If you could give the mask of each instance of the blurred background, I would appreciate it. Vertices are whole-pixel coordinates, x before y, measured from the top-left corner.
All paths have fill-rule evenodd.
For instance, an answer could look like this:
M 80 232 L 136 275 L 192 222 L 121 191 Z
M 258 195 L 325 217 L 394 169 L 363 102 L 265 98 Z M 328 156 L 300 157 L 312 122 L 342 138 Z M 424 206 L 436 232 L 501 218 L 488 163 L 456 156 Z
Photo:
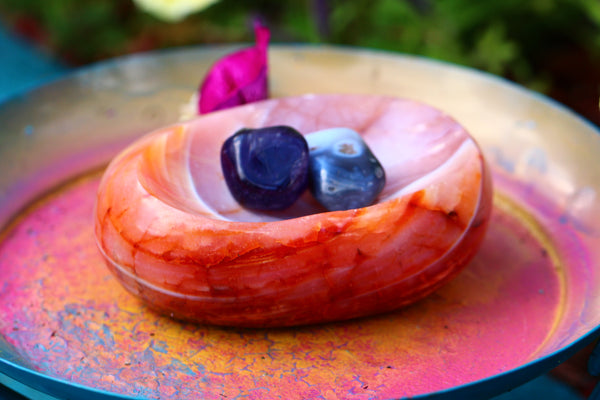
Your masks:
M 39 78 L 59 75 L 71 69 L 118 56 L 167 48 L 211 44 L 254 42 L 253 23 L 257 18 L 270 28 L 272 43 L 303 43 L 357 46 L 423 56 L 471 67 L 504 77 L 557 100 L 600 127 L 600 0 L 301 0 L 177 0 L 190 6 L 175 16 L 165 11 L 174 0 L 0 0 L 0 93 Z M 548 375 L 568 384 L 571 398 L 562 392 L 557 399 L 581 398 L 590 394 L 597 380 L 585 372 L 590 346 Z M 551 381 L 544 380 L 541 385 L 533 386 L 532 396 L 540 396 L 543 389 L 558 393 Z
M 0 0 L 0 23 L 6 31 L 33 44 L 36 49 L 67 67 L 75 67 L 126 54 L 170 47 L 233 42 L 253 42 L 252 20 L 259 18 L 272 30 L 272 43 L 322 43 L 367 47 L 424 56 L 472 67 L 500 75 L 553 98 L 566 105 L 596 124 L 600 124 L 598 105 L 600 86 L 600 0 L 482 0 L 268 0 L 243 1 L 231 0 L 182 0 L 195 6 L 189 15 L 175 19 L 155 11 L 173 1 L 166 0 Z

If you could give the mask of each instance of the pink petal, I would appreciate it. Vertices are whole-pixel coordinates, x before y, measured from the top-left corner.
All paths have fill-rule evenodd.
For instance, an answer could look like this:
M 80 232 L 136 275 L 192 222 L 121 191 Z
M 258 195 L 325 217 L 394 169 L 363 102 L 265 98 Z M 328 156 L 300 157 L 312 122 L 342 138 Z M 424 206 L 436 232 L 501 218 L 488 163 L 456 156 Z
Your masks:
M 267 51 L 270 34 L 269 29 L 257 23 L 255 27 L 256 45 L 252 47 L 238 51 L 224 57 L 215 63 L 205 78 L 200 88 L 199 113 L 203 114 L 268 98 L 267 57 Z

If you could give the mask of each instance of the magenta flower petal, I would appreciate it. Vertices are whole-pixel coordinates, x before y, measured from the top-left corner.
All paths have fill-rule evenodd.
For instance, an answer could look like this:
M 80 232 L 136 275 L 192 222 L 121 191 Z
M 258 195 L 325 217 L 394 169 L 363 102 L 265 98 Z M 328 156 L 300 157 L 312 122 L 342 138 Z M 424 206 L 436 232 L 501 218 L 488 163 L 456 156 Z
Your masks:
M 206 76 L 200 88 L 199 113 L 203 114 L 244 104 L 268 98 L 268 76 L 267 52 L 270 34 L 269 30 L 258 23 L 255 27 L 256 45 L 236 52 L 226 56 L 215 63 Z

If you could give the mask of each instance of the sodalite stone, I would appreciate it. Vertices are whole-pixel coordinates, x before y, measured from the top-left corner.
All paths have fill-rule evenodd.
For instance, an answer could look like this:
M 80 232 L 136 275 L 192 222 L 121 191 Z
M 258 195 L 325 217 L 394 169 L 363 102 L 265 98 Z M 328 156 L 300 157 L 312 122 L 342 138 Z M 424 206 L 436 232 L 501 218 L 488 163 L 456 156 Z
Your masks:
M 305 135 L 310 150 L 309 167 L 309 188 L 317 200 L 326 208 L 331 211 L 365 207 L 373 204 L 385 185 L 385 173 L 383 168 L 362 138 L 356 131 L 346 128 L 333 128 L 315 132 Z

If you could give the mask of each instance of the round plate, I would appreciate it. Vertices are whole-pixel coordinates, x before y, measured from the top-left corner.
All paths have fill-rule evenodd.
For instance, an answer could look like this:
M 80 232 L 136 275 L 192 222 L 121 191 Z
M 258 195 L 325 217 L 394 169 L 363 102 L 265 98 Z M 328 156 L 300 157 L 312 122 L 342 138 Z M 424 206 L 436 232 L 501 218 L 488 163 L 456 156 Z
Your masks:
M 1 106 L 0 158 L 3 172 L 0 176 L 0 274 L 0 382 L 22 392 L 55 397 L 92 398 L 304 398 L 351 399 L 488 397 L 510 389 L 552 368 L 595 338 L 600 331 L 600 170 L 595 160 L 600 151 L 600 137 L 594 127 L 561 106 L 501 79 L 468 69 L 424 59 L 356 49 L 274 46 L 270 51 L 272 97 L 312 93 L 366 93 L 407 97 L 435 105 L 461 122 L 479 142 L 493 171 L 495 190 L 493 217 L 483 247 L 471 264 L 451 283 L 419 303 L 392 313 L 352 321 L 290 329 L 253 330 L 211 327 L 178 322 L 153 312 L 122 289 L 103 264 L 93 241 L 91 216 L 99 175 L 110 158 L 143 133 L 178 120 L 181 110 L 212 63 L 234 48 L 200 48 L 133 56 L 94 66 L 11 100 Z

